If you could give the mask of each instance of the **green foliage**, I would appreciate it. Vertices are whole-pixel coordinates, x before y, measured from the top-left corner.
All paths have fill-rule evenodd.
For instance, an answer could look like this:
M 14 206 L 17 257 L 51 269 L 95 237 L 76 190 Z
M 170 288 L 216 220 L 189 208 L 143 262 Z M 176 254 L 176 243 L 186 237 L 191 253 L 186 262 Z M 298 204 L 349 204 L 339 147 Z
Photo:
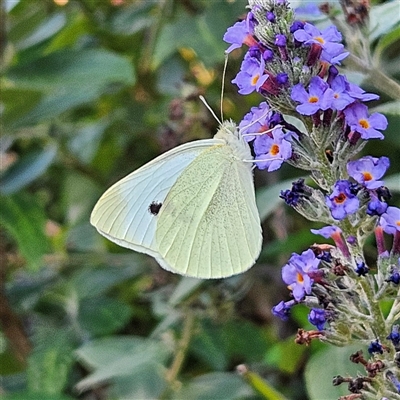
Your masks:
M 10 196 L 1 196 L 0 221 L 2 225 L 10 232 L 18 244 L 20 253 L 27 259 L 29 267 L 35 269 L 40 265 L 42 256 L 48 251 L 48 239 L 45 234 L 45 227 L 46 217 L 44 211 L 35 198 L 30 194 L 21 192 Z
M 222 34 L 245 12 L 246 1 L 192 1 L 74 0 L 61 7 L 58 0 L 1 1 L 6 20 L 1 22 L 1 105 L 2 119 L 0 187 L 0 256 L 2 305 L 0 327 L 0 392 L 6 400 L 137 399 L 306 399 L 334 398 L 332 386 L 321 387 L 321 371 L 325 371 L 327 382 L 340 370 L 351 371 L 343 359 L 352 352 L 347 349 L 334 354 L 325 349 L 298 347 L 293 341 L 297 322 L 307 327 L 306 315 L 297 315 L 283 327 L 270 313 L 270 308 L 283 297 L 279 283 L 280 269 L 292 252 L 304 250 L 317 239 L 309 231 L 311 226 L 283 206 L 278 194 L 298 178 L 288 166 L 272 174 L 256 174 L 257 202 L 263 222 L 265 245 L 258 264 L 245 274 L 220 281 L 202 281 L 174 275 L 162 270 L 149 258 L 118 247 L 101 237 L 89 223 L 90 211 L 101 193 L 117 180 L 169 148 L 194 139 L 213 136 L 217 124 L 197 99 L 202 92 L 215 110 L 219 111 L 225 45 Z M 392 1 L 372 8 L 374 60 L 398 74 L 399 30 Z M 399 194 L 398 151 L 399 106 L 381 95 L 384 101 L 375 107 L 391 119 L 385 143 L 378 143 L 375 150 L 393 159 L 387 182 L 397 201 Z M 228 64 L 224 102 L 225 117 L 239 121 L 250 107 L 260 102 L 260 97 L 240 98 L 230 83 L 239 68 L 237 55 L 233 52 Z M 247 372 L 237 373 L 236 366 L 246 364 Z M 23 353 L 23 337 L 32 348 Z M 358 74 L 359 83 L 374 84 Z M 303 378 L 306 358 L 312 359 Z
M 201 400 L 214 399 L 250 399 L 254 398 L 253 390 L 235 374 L 227 372 L 214 372 L 197 377 L 193 379 L 180 390 L 173 398 L 174 400 L 185 399 Z
M 361 349 L 354 346 L 348 346 L 346 347 L 330 347 L 318 352 L 310 359 L 305 372 L 306 383 L 309 395 L 311 400 L 335 400 L 344 395 L 349 394 L 345 385 L 333 387 L 331 383 L 334 376 L 338 375 L 336 371 L 346 371 L 346 375 L 352 376 L 356 376 L 363 373 L 362 368 L 354 364 L 349 361 L 349 355 Z
M 105 382 L 114 382 L 113 392 L 116 398 L 157 398 L 165 388 L 165 384 L 162 377 L 164 368 L 163 365 L 169 352 L 165 345 L 161 342 L 134 336 L 126 337 L 121 337 L 116 336 L 112 337 L 100 339 L 83 346 L 76 351 L 77 358 L 93 372 L 78 383 L 77 390 L 86 390 Z

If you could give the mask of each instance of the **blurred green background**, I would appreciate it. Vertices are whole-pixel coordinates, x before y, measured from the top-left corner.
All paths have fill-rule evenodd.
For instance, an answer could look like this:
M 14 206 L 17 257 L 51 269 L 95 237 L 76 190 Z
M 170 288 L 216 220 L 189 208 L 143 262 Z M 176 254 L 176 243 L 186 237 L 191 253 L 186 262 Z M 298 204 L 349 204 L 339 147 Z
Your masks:
M 296 345 L 293 340 L 298 326 L 310 329 L 305 308 L 295 308 L 291 320 L 284 323 L 271 315 L 271 306 L 290 297 L 280 278 L 280 269 L 293 252 L 301 252 L 317 240 L 308 229 L 319 227 L 294 214 L 279 198 L 279 190 L 289 188 L 292 181 L 303 174 L 286 165 L 275 173 L 256 171 L 257 201 L 263 221 L 265 245 L 257 264 L 245 274 L 223 280 L 203 281 L 181 277 L 162 270 L 152 258 L 118 247 L 100 236 L 89 223 L 89 214 L 99 196 L 114 182 L 164 151 L 190 140 L 213 137 L 218 125 L 197 97 L 202 93 L 219 115 L 224 51 L 228 46 L 221 40 L 226 29 L 245 13 L 246 1 L 168 0 L 155 1 L 115 0 L 1 0 L 1 80 L 0 263 L 1 282 L 0 295 L 0 395 L 10 400 L 123 399 L 335 399 L 347 389 L 330 386 L 333 375 L 354 373 L 358 369 L 347 360 L 353 349 L 335 349 L 314 342 L 309 348 Z M 388 155 L 392 161 L 387 183 L 394 193 L 393 203 L 399 202 L 399 105 L 353 70 L 348 78 L 383 97 L 374 107 L 385 112 L 390 122 L 385 141 L 369 143 L 365 152 L 375 156 Z M 376 22 L 370 46 L 389 73 L 399 78 L 400 31 L 395 2 L 383 2 L 372 10 Z M 229 57 L 223 106 L 224 117 L 239 121 L 248 110 L 262 100 L 258 95 L 239 96 L 230 81 L 237 74 L 243 54 L 239 49 Z M 365 250 L 372 260 L 375 254 L 373 237 Z M 322 26 L 327 22 L 320 16 Z

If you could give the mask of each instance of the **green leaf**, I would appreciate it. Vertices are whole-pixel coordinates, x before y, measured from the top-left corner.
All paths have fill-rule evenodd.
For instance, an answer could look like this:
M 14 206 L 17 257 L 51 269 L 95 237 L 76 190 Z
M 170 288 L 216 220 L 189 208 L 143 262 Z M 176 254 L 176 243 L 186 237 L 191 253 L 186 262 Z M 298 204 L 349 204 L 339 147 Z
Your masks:
M 8 39 L 17 49 L 20 42 L 21 43 L 37 30 L 40 25 L 48 18 L 47 10 L 43 7 L 37 7 L 36 2 L 18 1 L 9 13 L 9 19 L 12 23 L 9 29 L 7 40 Z
M 158 38 L 154 54 L 152 65 L 155 71 L 168 58 L 180 48 L 185 47 L 193 49 L 201 61 L 208 67 L 213 67 L 216 63 L 224 61 L 224 52 L 228 45 L 223 42 L 222 38 L 226 30 L 237 18 L 245 9 L 245 3 L 238 1 L 233 3 L 211 2 L 203 3 L 206 5 L 204 13 L 196 18 L 186 13 L 180 13 L 180 18 L 164 26 Z
M 80 299 L 92 298 L 101 295 L 116 285 L 128 279 L 135 277 L 141 273 L 141 270 L 130 265 L 114 267 L 103 266 L 97 267 L 84 267 L 75 272 L 70 279 L 70 282 L 73 287 L 75 292 Z
M 0 194 L 10 194 L 19 190 L 33 181 L 45 172 L 55 158 L 57 151 L 57 147 L 54 145 L 49 145 L 45 148 L 40 150 L 34 150 L 23 156 L 2 174 L 0 178 Z
M 384 114 L 388 115 L 399 116 L 400 114 L 400 101 L 391 101 L 370 109 L 371 114 L 372 113 L 377 112 L 385 113 Z
M 398 127 L 400 123 L 400 101 L 391 101 L 378 106 L 371 109 L 369 113 L 379 112 L 385 114 L 388 120 L 388 125 L 387 129 L 383 132 L 385 139 L 384 145 L 390 147 L 386 151 L 387 155 L 388 150 L 394 148 L 400 148 L 400 144 L 398 132 Z M 376 148 L 374 145 L 374 149 Z
M 149 363 L 142 366 L 140 370 L 136 371 L 133 375 L 129 376 L 118 377 L 113 380 L 113 384 L 110 390 L 110 399 L 127 400 L 137 399 L 150 400 L 159 399 L 161 395 L 167 386 L 164 378 L 166 370 L 162 365 L 155 363 Z
M 313 355 L 306 366 L 305 377 L 306 384 L 310 400 L 336 400 L 341 396 L 349 394 L 347 384 L 343 384 L 339 386 L 332 386 L 333 377 L 338 375 L 355 377 L 359 374 L 364 375 L 365 371 L 360 366 L 350 362 L 349 357 L 353 353 L 361 349 L 359 345 L 353 345 L 339 348 L 331 346 Z
M 73 364 L 72 349 L 72 343 L 68 334 L 62 330 L 55 330 L 50 327 L 42 327 L 39 338 L 33 351 L 30 355 L 28 361 L 27 377 L 28 383 L 28 389 L 33 392 L 44 393 L 50 395 L 54 395 L 61 394 L 66 386 L 70 370 Z
M 284 395 L 280 393 L 271 385 L 258 374 L 254 372 L 250 371 L 245 371 L 243 375 L 244 379 L 248 382 L 251 387 L 265 399 L 270 400 L 288 400 Z
M 190 345 L 191 352 L 195 354 L 197 358 L 201 360 L 214 370 L 223 371 L 228 367 L 229 359 L 227 352 L 228 345 L 225 341 L 225 338 L 218 332 L 218 328 L 211 326 L 207 321 L 203 321 L 201 332 L 197 334 Z
M 21 361 L 17 359 L 14 353 L 11 348 L 7 348 L 6 339 L 2 337 L 3 335 L 1 331 L 0 334 L 0 376 L 16 374 L 24 371 L 25 367 Z
M 307 349 L 305 346 L 300 346 L 296 344 L 293 337 L 290 337 L 286 339 L 281 341 L 269 348 L 266 354 L 265 358 L 265 362 L 268 364 L 278 368 L 283 372 L 289 374 L 293 374 L 298 370 L 304 354 Z
M 295 233 L 291 233 L 285 240 L 275 240 L 269 243 L 263 249 L 261 255 L 261 261 L 268 257 L 275 257 L 281 255 L 290 254 L 293 252 L 300 252 L 307 248 L 310 244 L 314 242 L 318 242 L 318 238 L 310 232 L 311 224 L 310 228 L 302 229 Z M 308 224 L 308 220 L 304 222 Z
M 385 178 L 384 180 L 385 186 L 387 186 L 391 192 L 400 192 L 400 173 L 392 175 L 391 175 Z
M 55 13 L 48 18 L 43 21 L 40 25 L 36 27 L 35 31 L 33 32 L 23 40 L 18 43 L 18 49 L 25 49 L 35 45 L 44 41 L 50 38 L 62 29 L 66 23 L 66 18 L 65 14 L 59 13 Z
M 105 50 L 87 49 L 83 50 L 63 50 L 51 54 L 26 65 L 15 66 L 9 70 L 8 77 L 18 87 L 43 91 L 46 94 L 35 108 L 21 118 L 18 125 L 33 124 L 39 121 L 54 117 L 71 108 L 95 100 L 106 90 L 108 85 L 117 83 L 127 86 L 133 85 L 135 81 L 133 67 L 128 59 Z
M 23 89 L 15 87 L 13 88 L 2 88 L 2 101 L 5 107 L 3 116 L 4 130 L 11 130 L 15 124 L 17 124 L 22 115 L 26 114 L 36 106 L 41 99 L 42 95 L 39 91 L 35 90 Z
M 268 344 L 259 328 L 251 323 L 244 320 L 230 320 L 223 323 L 213 323 L 211 320 L 205 319 L 201 321 L 201 330 L 195 337 L 190 346 L 192 352 L 206 364 L 215 370 L 223 371 L 227 368 L 231 360 L 246 362 L 259 361 L 262 359 Z
M 158 70 L 157 77 L 157 86 L 160 92 L 167 95 L 180 96 L 180 90 L 181 84 L 185 79 L 186 70 L 181 58 L 174 56 L 169 58 L 163 62 L 160 66 Z
M 81 328 L 96 336 L 110 334 L 123 327 L 129 320 L 132 314 L 132 310 L 129 306 L 122 302 L 117 300 L 105 297 L 86 298 L 80 303 L 78 319 Z
M 2 399 L 5 400 L 73 400 L 73 398 L 69 396 L 63 394 L 59 394 L 51 395 L 44 392 L 37 392 L 23 391 L 25 392 L 21 392 L 11 393 L 3 395 Z
M 72 154 L 74 154 L 81 162 L 85 164 L 89 164 L 93 159 L 98 149 L 104 132 L 108 125 L 104 122 L 100 121 L 98 122 L 89 124 L 76 131 L 75 135 L 70 139 L 68 146 Z
M 87 221 L 78 224 L 69 229 L 65 242 L 66 246 L 70 251 L 89 252 L 101 252 L 104 248 L 103 244 L 104 242 L 103 238 L 99 235 L 96 229 Z
M 251 398 L 254 396 L 254 392 L 247 383 L 245 383 L 236 373 L 222 372 L 214 372 L 197 377 L 184 384 L 180 391 L 173 396 L 173 400 L 189 399 L 192 400 L 208 400 L 212 399 L 225 400 L 229 400 Z
M 38 204 L 34 197 L 25 193 L 19 193 L 12 196 L 5 197 L 0 196 L 1 205 L 0 210 L 0 222 L 16 241 L 18 245 L 20 253 L 26 258 L 29 268 L 36 269 L 40 264 L 42 257 L 48 250 L 48 239 L 45 234 L 45 229 L 46 217 L 43 210 Z
M 65 49 L 73 46 L 79 38 L 85 34 L 90 33 L 91 29 L 91 26 L 87 18 L 80 14 L 76 14 L 75 18 L 71 18 L 70 22 L 56 35 L 54 37 L 44 51 L 48 54 L 61 49 Z
M 90 388 L 106 382 L 115 382 L 122 378 L 131 378 L 135 379 L 137 375 L 141 376 L 143 370 L 149 368 L 157 373 L 162 366 L 170 352 L 163 343 L 156 341 L 133 336 L 114 336 L 114 337 L 99 339 L 85 345 L 76 351 L 78 359 L 89 368 L 95 371 L 79 382 L 77 386 L 77 390 L 86 390 Z
M 66 177 L 62 190 L 62 200 L 64 207 L 64 212 L 68 224 L 72 226 L 81 223 L 88 222 L 90 213 L 94 205 L 95 201 L 99 198 L 101 191 L 94 182 L 85 175 L 77 172 L 70 172 Z
M 285 190 L 291 187 L 293 182 L 297 178 L 292 178 L 267 187 L 263 187 L 257 190 L 256 195 L 256 202 L 260 216 L 260 218 L 263 222 L 275 209 L 283 201 L 279 197 L 281 190 Z
M 399 26 L 382 37 L 379 41 L 376 47 L 374 54 L 374 58 L 378 64 L 379 64 L 382 57 L 382 53 L 387 49 L 393 44 L 397 42 L 400 42 L 400 26 Z
M 109 29 L 112 33 L 120 35 L 132 35 L 150 26 L 154 19 L 151 13 L 155 5 L 157 5 L 157 1 L 151 0 L 147 0 L 146 2 L 133 4 L 122 8 L 113 15 L 109 23 Z
M 188 277 L 182 277 L 179 282 L 171 296 L 169 302 L 171 306 L 175 306 L 181 302 L 201 286 L 204 280 L 196 278 Z
M 397 1 L 393 1 L 377 5 L 372 7 L 369 14 L 370 20 L 370 32 L 369 39 L 371 42 L 384 34 L 388 33 L 394 26 L 400 22 L 399 5 Z

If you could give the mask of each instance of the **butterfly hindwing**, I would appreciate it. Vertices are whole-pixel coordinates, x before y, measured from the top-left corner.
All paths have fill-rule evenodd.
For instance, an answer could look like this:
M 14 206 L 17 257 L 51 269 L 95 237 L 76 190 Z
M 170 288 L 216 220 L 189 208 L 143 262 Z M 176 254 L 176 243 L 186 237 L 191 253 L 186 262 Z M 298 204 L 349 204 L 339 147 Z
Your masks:
M 219 278 L 243 272 L 253 265 L 260 252 L 262 239 L 259 215 L 256 206 L 251 165 L 245 163 L 235 157 L 232 147 L 226 144 L 211 147 L 203 152 L 185 169 L 185 173 L 180 175 L 166 197 L 158 217 L 156 236 L 159 255 L 163 258 L 159 261 L 162 266 L 180 274 L 201 278 Z
M 103 236 L 120 245 L 137 251 L 146 253 L 154 257 L 159 258 L 158 250 L 155 240 L 155 234 L 158 216 L 151 212 L 151 204 L 160 204 L 162 209 L 165 198 L 175 182 L 189 164 L 204 151 L 222 141 L 218 139 L 207 139 L 187 143 L 177 147 L 163 154 L 117 182 L 104 193 L 95 206 L 92 212 L 90 221 Z

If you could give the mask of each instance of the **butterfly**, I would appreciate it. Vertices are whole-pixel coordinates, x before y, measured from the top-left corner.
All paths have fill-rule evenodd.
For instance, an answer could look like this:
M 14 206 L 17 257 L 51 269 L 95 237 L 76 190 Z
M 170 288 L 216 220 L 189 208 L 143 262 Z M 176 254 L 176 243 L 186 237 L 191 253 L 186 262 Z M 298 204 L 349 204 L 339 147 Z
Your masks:
M 260 219 L 256 205 L 252 168 L 253 159 L 249 145 L 244 139 L 235 123 L 226 120 L 220 126 L 214 138 L 193 141 L 179 146 L 161 155 L 125 177 L 113 185 L 100 197 L 91 214 L 90 221 L 100 234 L 119 245 L 154 257 L 161 267 L 169 271 L 187 276 L 205 279 L 214 278 L 222 278 L 241 273 L 253 266 L 260 253 L 262 244 L 262 233 Z

